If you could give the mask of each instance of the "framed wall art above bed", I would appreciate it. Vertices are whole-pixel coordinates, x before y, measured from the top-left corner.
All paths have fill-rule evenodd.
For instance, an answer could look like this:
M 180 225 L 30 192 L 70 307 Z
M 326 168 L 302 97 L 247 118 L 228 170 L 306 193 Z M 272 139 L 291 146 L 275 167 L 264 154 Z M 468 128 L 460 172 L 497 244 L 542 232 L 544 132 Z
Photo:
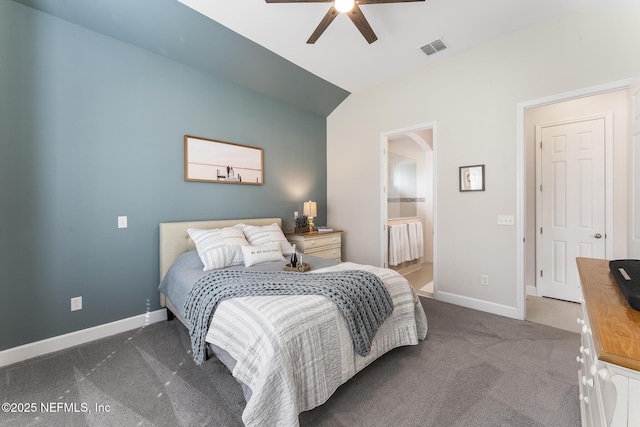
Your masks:
M 261 148 L 221 141 L 187 135 L 184 135 L 184 160 L 185 180 L 190 181 L 261 185 L 263 184 L 263 149 Z

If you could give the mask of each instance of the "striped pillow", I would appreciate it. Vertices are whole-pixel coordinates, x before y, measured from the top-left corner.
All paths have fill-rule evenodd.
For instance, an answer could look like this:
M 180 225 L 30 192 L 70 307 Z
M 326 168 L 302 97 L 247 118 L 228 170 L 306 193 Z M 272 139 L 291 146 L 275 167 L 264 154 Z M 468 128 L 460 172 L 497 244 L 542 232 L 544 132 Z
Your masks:
M 244 263 L 243 253 L 240 247 L 249 245 L 242 231 L 238 228 L 230 227 L 219 229 L 188 229 L 187 232 L 194 242 L 199 256 L 204 266 L 203 271 L 205 271 L 222 268 L 234 265 L 240 265 Z
M 253 246 L 259 246 L 274 242 L 280 243 L 281 248 L 283 255 L 290 255 L 293 251 L 292 245 L 288 241 L 277 223 L 270 224 L 272 225 L 262 226 L 240 225 L 248 242 Z

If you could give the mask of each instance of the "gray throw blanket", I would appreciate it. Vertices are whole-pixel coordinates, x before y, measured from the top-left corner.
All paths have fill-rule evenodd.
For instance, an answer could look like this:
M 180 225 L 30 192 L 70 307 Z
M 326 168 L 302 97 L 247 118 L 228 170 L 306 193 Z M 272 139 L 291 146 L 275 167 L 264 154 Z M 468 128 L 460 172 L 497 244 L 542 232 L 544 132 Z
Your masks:
M 210 272 L 199 279 L 190 292 L 185 303 L 185 316 L 190 326 L 190 332 L 194 361 L 199 365 L 205 361 L 206 335 L 216 308 L 224 300 L 237 297 L 251 296 L 298 295 L 324 295 L 336 304 L 346 319 L 356 351 L 363 356 L 369 354 L 372 341 L 379 327 L 393 313 L 393 303 L 386 287 L 378 276 L 362 270 L 351 270 L 321 273 L 271 272 L 227 270 Z

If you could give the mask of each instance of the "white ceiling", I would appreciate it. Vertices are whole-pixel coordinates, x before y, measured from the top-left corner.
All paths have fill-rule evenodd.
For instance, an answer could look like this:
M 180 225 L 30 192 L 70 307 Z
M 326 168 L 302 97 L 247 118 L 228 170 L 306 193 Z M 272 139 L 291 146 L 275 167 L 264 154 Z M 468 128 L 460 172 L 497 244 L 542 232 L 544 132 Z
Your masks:
M 346 15 L 339 15 L 314 45 L 307 45 L 306 41 L 330 7 L 331 3 L 268 4 L 263 0 L 178 0 L 184 4 L 316 75 L 350 92 L 354 92 L 411 71 L 501 36 L 554 17 L 573 12 L 640 10 L 640 0 L 438 0 L 390 4 L 362 5 L 361 9 L 378 37 L 377 41 L 369 45 Z M 438 38 L 444 39 L 449 49 L 427 57 L 419 48 Z

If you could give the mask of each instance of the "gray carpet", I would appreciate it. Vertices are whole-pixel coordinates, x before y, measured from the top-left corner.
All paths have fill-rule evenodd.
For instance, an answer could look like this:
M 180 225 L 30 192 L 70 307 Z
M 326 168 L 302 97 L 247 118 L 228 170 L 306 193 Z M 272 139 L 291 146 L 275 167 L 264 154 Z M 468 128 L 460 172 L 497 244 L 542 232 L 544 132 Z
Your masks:
M 580 426 L 576 357 L 580 341 L 578 334 L 537 324 L 509 319 L 423 298 L 429 324 L 428 338 L 417 346 L 395 349 L 375 362 L 338 389 L 324 405 L 299 415 L 302 426 Z M 0 369 L 0 402 L 35 403 L 36 411 L 28 413 L 0 413 L 1 426 L 240 426 L 244 401 L 240 387 L 222 364 L 215 359 L 197 367 L 187 352 L 190 348 L 188 332 L 178 321 L 159 323 Z M 50 409 L 43 413 L 42 403 Z

